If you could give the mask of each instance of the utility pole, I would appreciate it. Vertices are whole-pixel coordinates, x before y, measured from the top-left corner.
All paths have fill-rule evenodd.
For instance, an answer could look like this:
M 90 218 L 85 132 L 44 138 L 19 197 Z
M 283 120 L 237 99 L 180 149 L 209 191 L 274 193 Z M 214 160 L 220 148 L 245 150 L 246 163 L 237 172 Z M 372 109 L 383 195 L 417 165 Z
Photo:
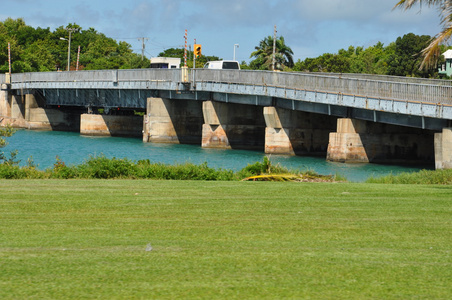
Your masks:
M 276 47 L 276 34 L 277 32 L 276 25 L 274 25 L 274 32 L 273 45 L 273 49 L 272 66 L 274 72 L 275 70 L 275 63 Z
M 194 53 L 195 49 L 193 49 L 193 69 L 196 69 L 196 54 Z M 196 44 L 196 39 L 194 39 L 194 47 L 197 47 L 195 46 Z
M 142 41 L 142 55 L 141 57 L 143 61 L 144 59 L 145 43 L 145 41 L 149 40 L 149 38 L 143 37 L 137 39 Z

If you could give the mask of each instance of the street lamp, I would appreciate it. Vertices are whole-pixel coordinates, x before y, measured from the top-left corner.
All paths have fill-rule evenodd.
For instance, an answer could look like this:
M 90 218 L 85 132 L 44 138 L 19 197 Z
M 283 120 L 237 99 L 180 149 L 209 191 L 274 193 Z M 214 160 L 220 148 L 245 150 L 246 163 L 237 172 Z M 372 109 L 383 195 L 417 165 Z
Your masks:
M 67 67 L 67 71 L 71 70 L 70 69 L 70 39 L 65 39 L 67 38 L 60 37 L 60 40 L 68 41 L 68 54 Z
M 236 58 L 236 48 L 240 47 L 239 46 L 239 44 L 234 44 L 234 52 L 233 59 L 235 62 Z
M 70 54 L 71 36 L 72 32 L 78 31 L 78 29 L 76 28 L 66 28 L 66 29 L 69 33 L 69 39 L 66 39 L 62 37 L 60 37 L 60 40 L 63 40 L 68 41 L 68 58 L 67 67 L 67 71 L 70 71 Z

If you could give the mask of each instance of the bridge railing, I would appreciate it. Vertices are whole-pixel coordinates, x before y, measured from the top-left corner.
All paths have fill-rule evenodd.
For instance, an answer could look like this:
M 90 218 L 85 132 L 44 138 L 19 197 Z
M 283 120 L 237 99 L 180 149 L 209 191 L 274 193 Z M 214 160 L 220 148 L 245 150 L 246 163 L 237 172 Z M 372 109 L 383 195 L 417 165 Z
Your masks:
M 172 70 L 154 69 L 135 69 L 131 70 L 99 70 L 89 71 L 67 72 L 40 72 L 20 73 L 12 74 L 12 83 L 27 82 L 27 83 L 40 82 L 113 82 L 124 81 L 168 81 L 179 82 L 181 79 L 180 70 L 176 69 Z
M 304 74 L 308 74 L 323 76 L 332 76 L 346 78 L 351 78 L 367 80 L 380 81 L 384 81 L 404 83 L 422 84 L 433 85 L 448 86 L 452 86 L 452 80 L 434 79 L 425 78 L 409 77 L 396 76 L 386 75 L 368 74 L 346 73 L 334 73 L 310 72 Z
M 407 101 L 413 101 L 445 104 L 452 105 L 452 88 L 449 81 L 406 78 L 402 77 L 398 78 L 390 76 L 369 75 L 366 79 L 350 74 L 308 73 L 290 73 L 265 71 L 196 69 L 191 71 L 190 81 L 199 82 L 211 82 L 257 86 L 275 87 L 288 89 L 305 90 L 353 95 L 359 96 Z M 70 72 L 41 72 L 12 74 L 11 83 L 58 82 L 124 82 L 163 81 L 176 83 L 181 82 L 181 69 L 138 69 L 134 70 L 105 70 Z
M 405 101 L 412 101 L 447 104 L 452 105 L 452 86 L 446 86 L 405 82 L 382 81 L 343 77 L 339 77 L 332 75 L 315 75 L 307 73 L 289 73 L 256 71 L 219 70 L 201 69 L 196 69 L 194 75 L 195 81 L 202 82 L 208 82 L 231 83 L 249 85 L 256 85 L 281 88 L 325 92 L 337 93 L 360 96 Z

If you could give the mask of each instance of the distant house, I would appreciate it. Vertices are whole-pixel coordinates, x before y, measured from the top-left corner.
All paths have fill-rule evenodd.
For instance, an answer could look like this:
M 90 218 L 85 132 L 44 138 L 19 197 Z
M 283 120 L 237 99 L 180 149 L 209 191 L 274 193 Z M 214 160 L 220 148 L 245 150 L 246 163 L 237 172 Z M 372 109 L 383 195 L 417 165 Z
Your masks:
M 180 58 L 162 57 L 155 57 L 150 59 L 150 68 L 167 69 L 180 68 L 181 59 Z
M 446 62 L 442 65 L 440 67 L 438 71 L 440 75 L 449 76 L 451 76 L 452 74 L 452 49 L 450 49 L 448 50 L 442 54 L 444 57 Z

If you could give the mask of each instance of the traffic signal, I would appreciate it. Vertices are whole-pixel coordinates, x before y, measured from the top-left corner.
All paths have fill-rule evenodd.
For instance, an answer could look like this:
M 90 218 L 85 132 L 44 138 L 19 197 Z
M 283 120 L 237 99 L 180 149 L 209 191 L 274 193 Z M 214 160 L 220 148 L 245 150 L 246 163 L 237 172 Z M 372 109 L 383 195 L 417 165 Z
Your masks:
M 194 54 L 196 58 L 197 58 L 201 57 L 202 53 L 201 54 L 202 46 L 199 44 L 194 44 Z

